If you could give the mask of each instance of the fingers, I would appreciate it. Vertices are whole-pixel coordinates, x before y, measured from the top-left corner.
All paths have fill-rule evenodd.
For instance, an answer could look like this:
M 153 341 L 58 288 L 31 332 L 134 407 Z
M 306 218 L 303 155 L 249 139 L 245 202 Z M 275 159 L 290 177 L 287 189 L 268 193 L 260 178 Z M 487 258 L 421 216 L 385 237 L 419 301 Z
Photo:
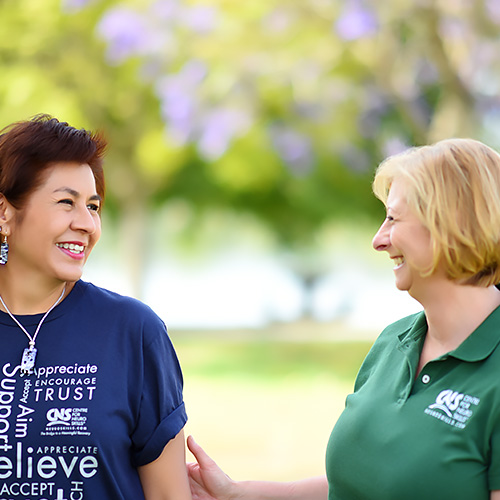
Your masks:
M 197 444 L 192 436 L 188 436 L 187 443 L 189 449 L 197 461 L 197 463 L 187 464 L 187 468 L 190 482 L 190 486 L 193 500 L 223 500 L 233 498 L 231 490 L 232 486 L 232 481 L 218 466 L 214 460 L 208 456 L 202 448 Z
M 201 472 L 197 464 L 187 464 L 188 468 L 188 473 L 190 489 L 194 499 L 195 497 L 195 493 L 201 498 L 203 498 L 202 492 L 206 495 L 210 494 L 205 486 Z
M 187 470 L 188 472 L 188 476 L 194 481 L 198 483 L 200 483 L 201 479 L 201 473 L 200 475 L 199 465 L 196 463 L 186 463 Z
M 195 442 L 194 438 L 190 435 L 187 439 L 187 445 L 189 449 L 196 459 L 201 468 L 208 468 L 216 466 L 215 462 L 210 458 L 202 448 L 202 447 Z

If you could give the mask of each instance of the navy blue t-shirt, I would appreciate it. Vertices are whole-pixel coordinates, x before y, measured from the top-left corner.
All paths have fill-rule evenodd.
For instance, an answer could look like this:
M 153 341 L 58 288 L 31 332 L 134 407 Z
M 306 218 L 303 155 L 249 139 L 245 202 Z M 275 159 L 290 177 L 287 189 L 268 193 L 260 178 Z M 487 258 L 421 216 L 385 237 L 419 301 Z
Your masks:
M 164 447 L 183 427 L 187 421 L 182 394 L 182 375 L 177 358 L 162 321 L 149 307 L 134 299 L 119 295 L 79 280 L 70 293 L 46 318 L 37 337 L 36 374 L 22 377 L 20 370 L 21 353 L 28 345 L 28 338 L 6 313 L 0 312 L 0 500 L 139 500 L 144 498 L 136 467 L 157 459 Z M 16 316 L 32 336 L 42 315 Z

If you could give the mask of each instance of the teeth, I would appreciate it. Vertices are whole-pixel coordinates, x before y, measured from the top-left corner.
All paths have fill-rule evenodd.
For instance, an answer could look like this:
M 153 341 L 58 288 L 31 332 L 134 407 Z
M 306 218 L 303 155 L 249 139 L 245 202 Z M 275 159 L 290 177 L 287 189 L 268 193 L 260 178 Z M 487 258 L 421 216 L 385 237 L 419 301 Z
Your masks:
M 65 243 L 61 244 L 59 243 L 55 245 L 70 251 L 71 252 L 77 254 L 82 253 L 84 249 L 84 246 L 76 244 L 70 243 Z
M 393 259 L 394 262 L 396 266 L 398 266 L 404 263 L 404 258 L 402 257 L 397 257 Z

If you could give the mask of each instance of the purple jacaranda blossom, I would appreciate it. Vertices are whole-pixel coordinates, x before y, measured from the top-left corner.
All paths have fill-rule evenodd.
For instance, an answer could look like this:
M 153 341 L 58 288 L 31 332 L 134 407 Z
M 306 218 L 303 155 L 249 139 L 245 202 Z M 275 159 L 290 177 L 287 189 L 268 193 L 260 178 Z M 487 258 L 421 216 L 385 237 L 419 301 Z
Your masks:
M 380 130 L 382 114 L 378 110 L 374 109 L 370 109 L 359 114 L 357 118 L 357 127 L 360 135 L 365 138 L 372 138 L 376 136 Z
M 158 0 L 153 3 L 149 9 L 149 15 L 153 18 L 162 22 L 174 22 L 178 17 L 181 10 L 181 6 L 179 0 Z
M 157 81 L 162 77 L 165 71 L 165 61 L 168 59 L 165 57 L 152 57 L 143 61 L 138 70 L 139 77 L 142 82 L 153 83 Z
M 162 108 L 165 112 L 165 116 L 169 122 L 174 122 L 187 120 L 193 115 L 194 109 L 194 98 L 195 96 L 186 91 L 186 89 L 177 84 L 171 84 L 162 99 Z
M 61 8 L 63 12 L 68 13 L 74 13 L 78 12 L 86 7 L 92 0 L 62 0 L 61 3 Z
M 391 156 L 401 153 L 409 148 L 408 144 L 401 138 L 396 136 L 392 136 L 383 143 L 382 148 L 382 152 L 385 158 Z
M 184 7 L 180 15 L 180 23 L 191 30 L 198 33 L 209 33 L 215 29 L 217 18 L 217 11 L 215 7 L 211 6 L 196 6 L 192 7 Z
M 270 136 L 274 147 L 282 159 L 294 174 L 299 175 L 306 175 L 311 169 L 314 162 L 314 157 L 313 150 L 310 138 L 295 130 L 282 125 L 275 125 L 270 128 Z
M 342 39 L 349 41 L 373 35 L 377 32 L 378 24 L 376 16 L 373 10 L 368 7 L 360 0 L 350 0 L 343 3 L 345 6 L 335 24 L 335 30 Z
M 203 61 L 195 59 L 187 61 L 183 66 L 179 74 L 180 77 L 183 83 L 189 86 L 197 86 L 204 80 L 207 75 L 208 71 L 207 65 Z
M 493 22 L 497 24 L 500 24 L 500 3 L 496 0 L 485 0 L 485 4 L 486 10 L 488 14 L 488 18 Z
M 164 93 L 160 98 L 161 103 L 160 108 L 162 117 L 167 125 L 167 129 L 174 140 L 180 144 L 184 144 L 188 142 L 195 128 L 196 112 L 196 104 L 195 95 L 189 93 L 181 86 L 177 84 L 170 84 L 164 89 Z
M 362 137 L 370 138 L 375 137 L 380 133 L 381 124 L 383 116 L 389 112 L 391 108 L 390 101 L 387 96 L 376 87 L 367 85 L 359 99 L 361 105 L 357 118 L 358 131 Z
M 481 115 L 481 118 L 483 127 L 483 136 L 479 138 L 483 140 L 492 147 L 496 149 L 500 149 L 500 105 L 496 98 L 485 98 L 483 97 L 476 106 L 476 108 Z
M 215 160 L 224 154 L 230 146 L 232 140 L 243 135 L 247 131 L 251 124 L 251 116 L 242 109 L 219 107 L 211 110 L 202 118 L 199 137 L 197 141 L 198 150 L 202 156 L 211 161 Z
M 441 36 L 445 39 L 450 39 L 461 40 L 467 37 L 471 31 L 471 27 L 468 20 L 457 17 L 447 16 L 440 19 L 440 24 L 439 28 Z
M 191 60 L 186 62 L 179 72 L 168 74 L 158 81 L 156 88 L 156 92 L 161 100 L 169 100 L 176 99 L 181 93 L 195 94 L 200 85 L 207 73 L 206 65 L 202 61 L 196 60 Z
M 97 31 L 100 37 L 106 41 L 108 45 L 107 50 L 107 56 L 110 61 L 118 64 L 132 56 L 143 53 L 145 48 L 149 43 L 150 34 L 147 28 L 147 24 L 145 18 L 138 12 L 125 7 L 115 7 L 106 12 L 97 27 Z
M 203 62 L 196 60 L 189 60 L 181 69 L 178 73 L 172 74 L 165 76 L 159 80 L 155 88 L 156 93 L 160 99 L 162 116 L 167 125 L 167 129 L 174 140 L 181 144 L 185 144 L 193 134 L 197 127 L 197 123 L 201 114 L 201 107 L 198 96 L 200 86 L 207 73 L 207 68 Z
M 109 61 L 115 64 L 119 64 L 131 57 L 138 56 L 146 58 L 166 60 L 178 53 L 178 39 L 175 32 L 178 27 L 187 28 L 193 32 L 206 33 L 214 29 L 216 21 L 216 9 L 212 7 L 200 6 L 191 7 L 186 5 L 179 0 L 157 0 L 145 9 L 133 8 L 122 5 L 110 8 L 104 15 L 97 27 L 98 36 L 107 42 L 107 56 Z
M 477 37 L 470 41 L 468 48 L 469 56 L 465 58 L 457 68 L 460 77 L 462 82 L 472 93 L 476 94 L 475 99 L 476 103 L 482 97 L 490 96 L 495 97 L 499 96 L 500 87 L 498 49 L 498 42 L 496 39 L 482 38 Z
M 358 173 L 364 173 L 368 171 L 372 166 L 371 159 L 368 153 L 360 148 L 353 145 L 349 145 L 344 147 L 343 147 L 340 153 L 343 163 L 348 170 Z
M 427 97 L 421 94 L 414 99 L 408 100 L 406 106 L 409 114 L 412 118 L 414 123 L 423 129 L 426 129 L 430 126 L 434 112 L 434 110 Z

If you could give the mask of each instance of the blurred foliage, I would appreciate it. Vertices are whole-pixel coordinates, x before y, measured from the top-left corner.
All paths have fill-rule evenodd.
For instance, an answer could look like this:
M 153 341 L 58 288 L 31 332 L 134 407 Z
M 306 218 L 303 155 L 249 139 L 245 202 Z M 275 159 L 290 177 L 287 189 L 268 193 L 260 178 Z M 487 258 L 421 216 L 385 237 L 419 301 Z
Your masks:
M 285 0 L 241 2 L 225 0 L 0 0 L 0 121 L 2 125 L 45 111 L 79 126 L 103 130 L 110 142 L 107 172 L 109 198 L 107 211 L 122 220 L 124 236 L 129 238 L 133 227 L 137 242 L 143 240 L 149 210 L 173 199 L 187 200 L 198 214 L 211 207 L 251 213 L 267 224 L 284 243 L 304 245 L 331 220 L 382 217 L 382 208 L 371 194 L 370 185 L 375 166 L 390 153 L 450 136 L 472 136 L 498 147 L 500 51 L 500 4 L 494 0 Z

